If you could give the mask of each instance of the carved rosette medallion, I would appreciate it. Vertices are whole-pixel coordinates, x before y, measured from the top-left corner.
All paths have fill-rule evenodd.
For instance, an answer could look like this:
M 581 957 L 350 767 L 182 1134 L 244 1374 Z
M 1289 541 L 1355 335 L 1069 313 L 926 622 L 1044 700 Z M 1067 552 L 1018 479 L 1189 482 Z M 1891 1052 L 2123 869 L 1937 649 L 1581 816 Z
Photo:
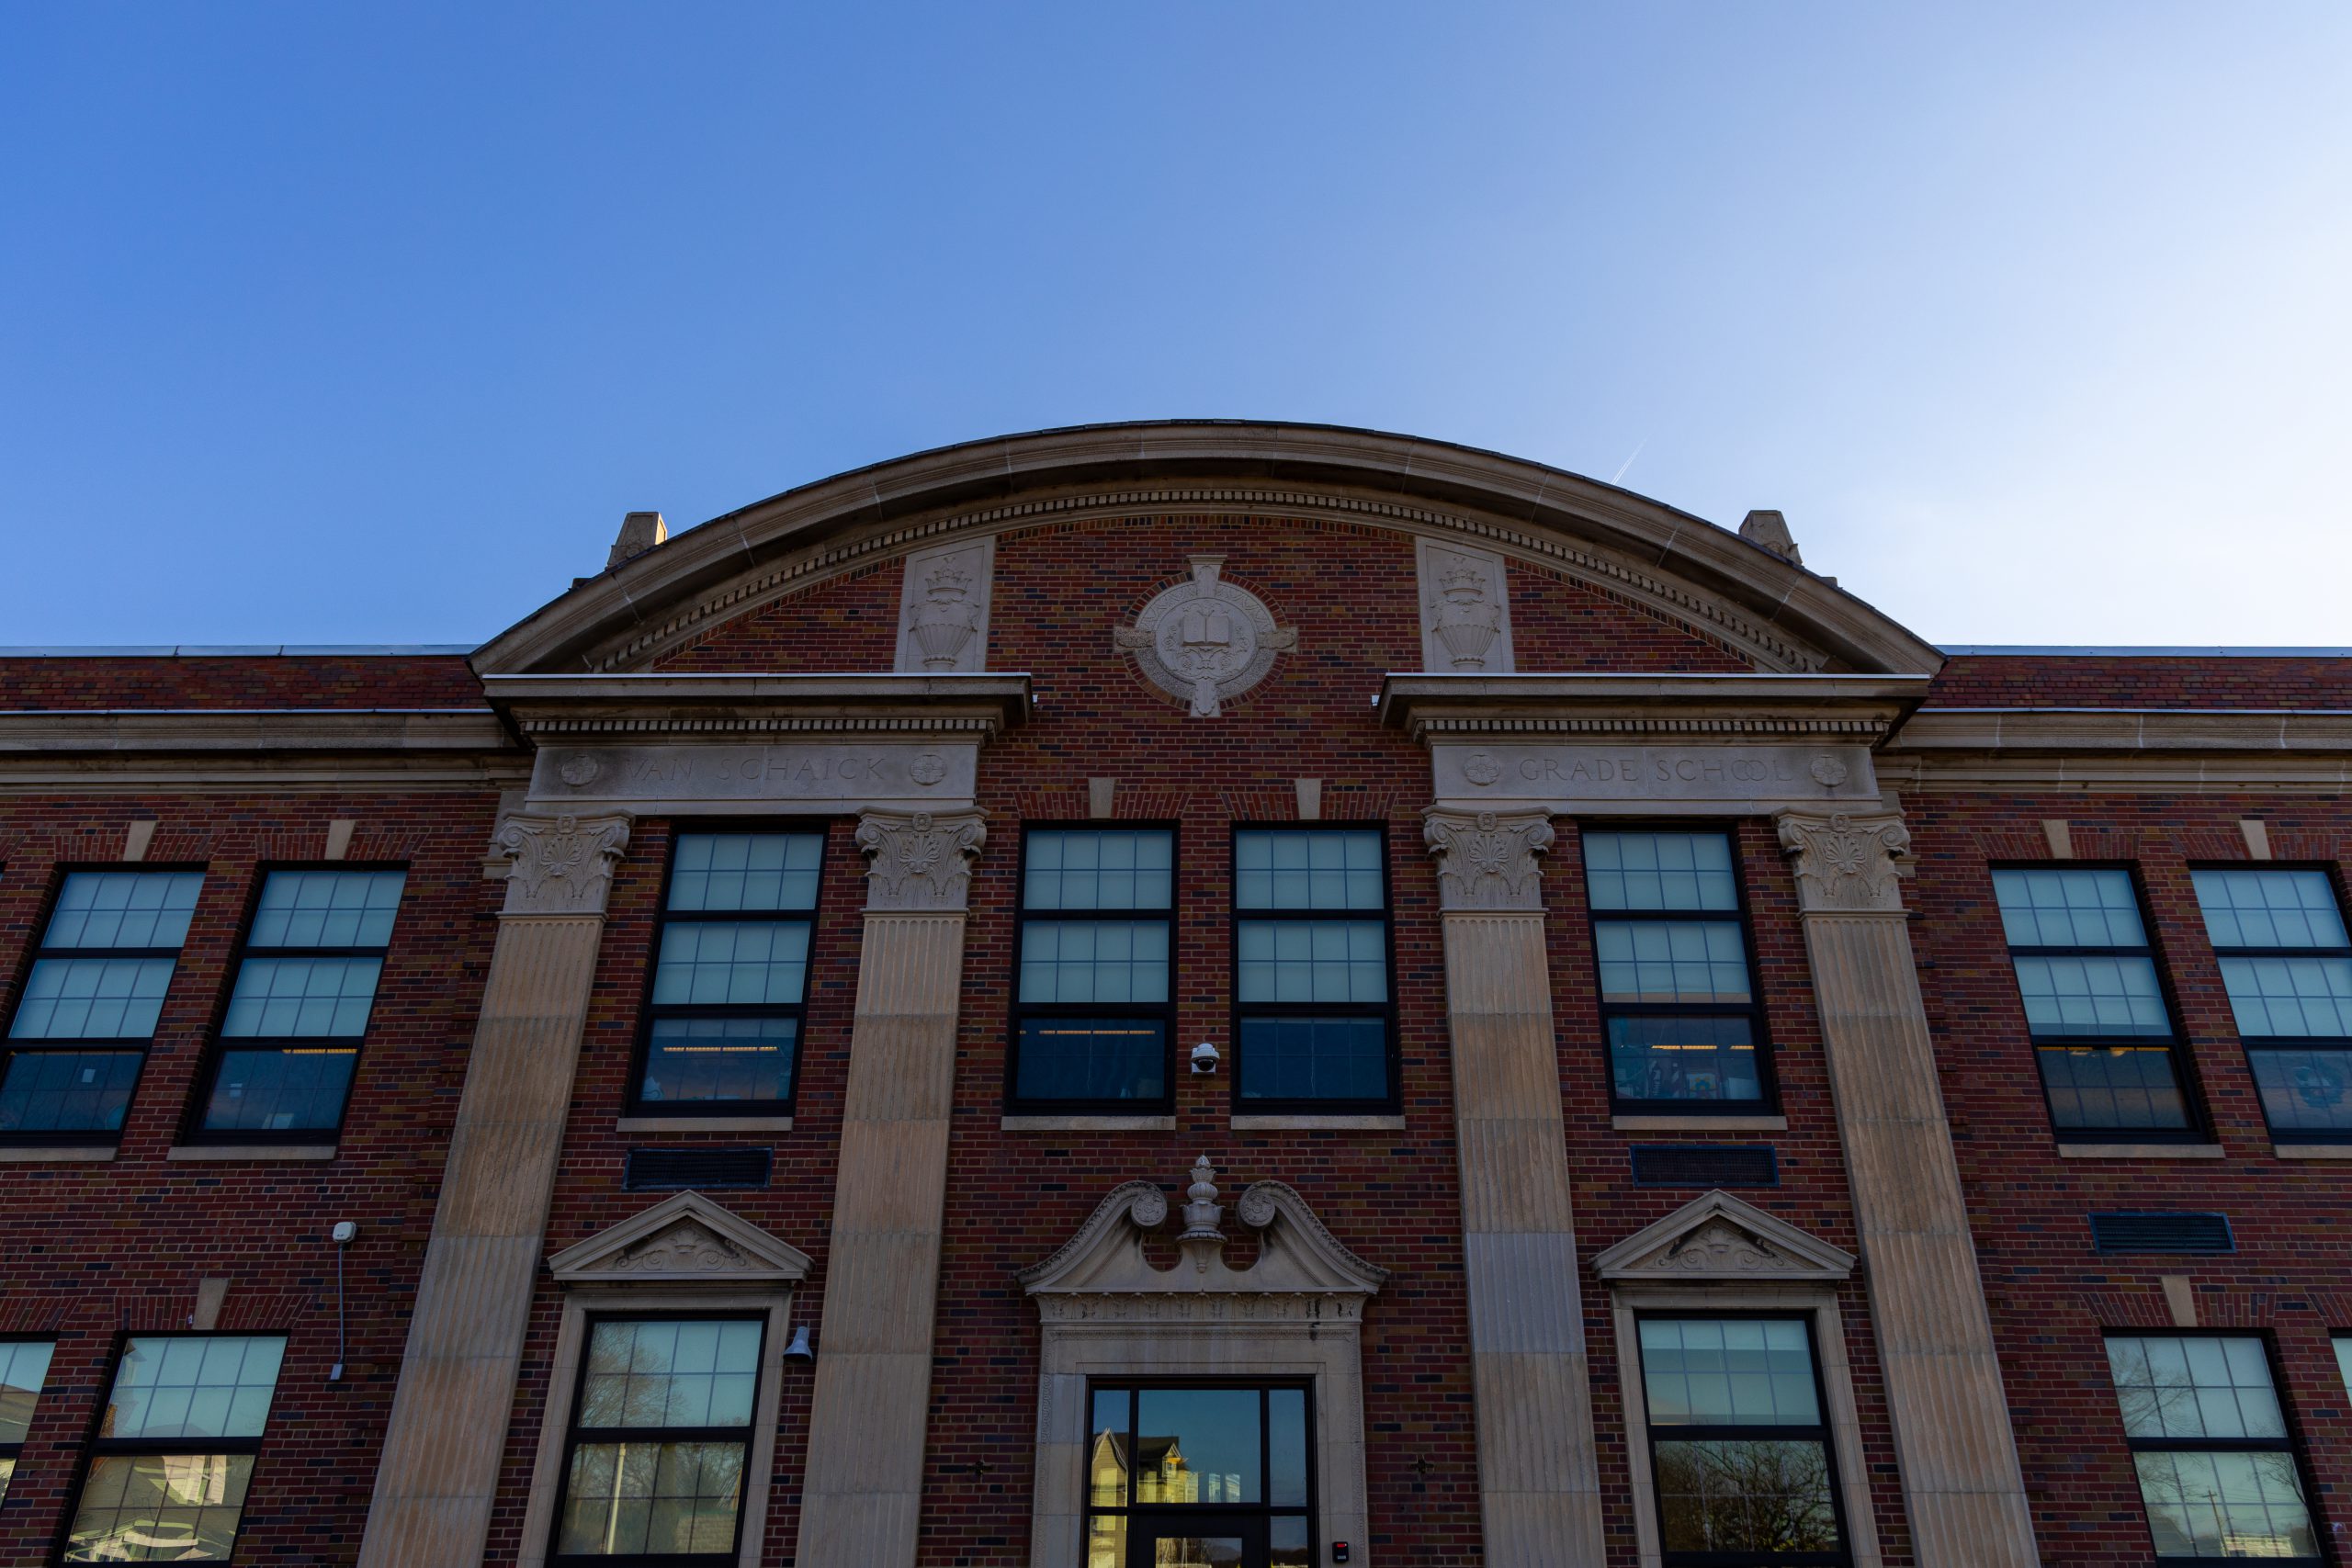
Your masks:
M 505 914 L 603 914 L 614 867 L 629 840 L 630 818 L 623 815 L 587 817 L 517 814 L 509 815 L 501 822 L 494 838 L 494 852 L 510 859 Z
M 1238 696 L 1255 686 L 1272 668 L 1276 654 L 1296 648 L 1296 629 L 1278 627 L 1268 607 L 1249 591 L 1219 579 L 1223 555 L 1203 554 L 1190 557 L 1191 579 L 1155 596 L 1137 616 L 1136 626 L 1114 630 L 1115 646 L 1133 655 L 1145 676 L 1168 694 L 1187 703 L 1193 717 L 1218 717 L 1223 700 Z
M 1442 908 L 1446 910 L 1541 910 L 1540 858 L 1552 846 L 1556 834 L 1544 813 L 1510 815 L 1481 811 L 1474 816 L 1431 810 L 1425 814 L 1425 844 L 1437 858 L 1442 887 Z
M 1901 913 L 1900 879 L 1912 874 L 1909 832 L 1899 814 L 1861 816 L 1784 812 L 1778 818 L 1778 835 L 1783 852 L 1792 857 L 1804 913 Z
M 970 862 L 978 855 L 986 839 L 985 819 L 978 813 L 938 815 L 921 812 L 906 815 L 869 812 L 862 816 L 855 840 L 868 859 L 868 910 L 899 912 L 960 911 L 967 909 Z

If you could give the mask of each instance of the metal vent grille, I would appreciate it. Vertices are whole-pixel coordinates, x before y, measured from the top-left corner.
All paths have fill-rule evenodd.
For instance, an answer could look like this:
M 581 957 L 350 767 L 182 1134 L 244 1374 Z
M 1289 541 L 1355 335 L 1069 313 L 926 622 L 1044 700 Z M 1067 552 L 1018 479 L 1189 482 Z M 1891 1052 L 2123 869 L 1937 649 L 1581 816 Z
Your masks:
M 628 1150 L 624 1186 L 631 1190 L 730 1188 L 765 1188 L 769 1182 L 774 1151 L 767 1147 L 635 1148 Z
M 1770 1145 L 1636 1145 L 1630 1151 L 1634 1180 L 1637 1186 L 1736 1187 L 1767 1187 L 1778 1185 L 1776 1150 Z
M 2224 1254 L 2235 1250 L 2228 1216 L 2218 1213 L 2179 1212 L 2151 1213 L 2109 1212 L 2090 1213 L 2089 1220 L 2096 1249 L 2101 1253 Z

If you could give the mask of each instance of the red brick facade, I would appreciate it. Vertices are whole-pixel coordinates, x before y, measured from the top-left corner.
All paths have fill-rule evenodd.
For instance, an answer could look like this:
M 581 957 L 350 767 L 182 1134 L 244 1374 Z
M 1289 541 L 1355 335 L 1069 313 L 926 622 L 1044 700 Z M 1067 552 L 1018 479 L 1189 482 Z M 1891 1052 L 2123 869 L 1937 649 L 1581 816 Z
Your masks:
M 990 827 L 971 889 L 919 1562 L 930 1568 L 1028 1562 L 1038 1371 L 1037 1316 L 1012 1277 L 1054 1251 L 1118 1182 L 1168 1183 L 1205 1151 L 1234 1187 L 1272 1177 L 1296 1187 L 1342 1244 L 1392 1273 L 1364 1315 L 1365 1475 L 1374 1561 L 1434 1567 L 1483 1562 L 1438 881 L 1420 840 L 1429 754 L 1374 713 L 1383 674 L 1421 666 L 1412 536 L 1386 526 L 1264 513 L 1157 514 L 1144 506 L 1114 517 L 1012 528 L 997 536 L 989 667 L 1032 675 L 1035 716 L 981 749 L 978 802 Z M 220 1326 L 286 1332 L 290 1344 L 236 1555 L 242 1563 L 355 1562 L 503 892 L 481 863 L 507 789 L 528 762 L 514 743 L 481 782 L 290 790 L 51 785 L 0 795 L 0 982 L 13 1006 L 61 868 L 118 863 L 131 822 L 157 822 L 144 863 L 203 868 L 205 891 L 118 1150 L 108 1162 L 0 1164 L 0 1334 L 55 1336 L 58 1354 L 0 1519 L 0 1563 L 48 1560 L 121 1335 L 185 1327 L 203 1279 L 230 1281 Z M 2248 857 L 2241 818 L 2260 818 L 2278 862 L 2323 866 L 2340 887 L 2352 817 L 2337 794 L 2207 785 L 2195 791 L 1913 788 L 1902 799 L 1918 869 L 1904 897 L 2041 1551 L 2052 1568 L 2120 1568 L 2151 1561 L 2149 1537 L 2100 1344 L 2101 1329 L 2171 1324 L 2159 1278 L 2188 1276 L 2200 1324 L 2262 1333 L 2275 1346 L 2323 1539 L 2352 1517 L 2352 1408 L 2328 1336 L 2352 1330 L 2344 1163 L 2275 1156 L 2187 872 Z M 1236 1132 L 1229 1077 L 1176 1077 L 1174 1131 L 1016 1133 L 1001 1127 L 1021 824 L 1088 818 L 1091 778 L 1116 779 L 1115 816 L 1176 825 L 1178 1041 L 1231 1043 L 1230 829 L 1298 816 L 1295 779 L 1321 781 L 1321 817 L 1386 832 L 1404 1130 Z M 1769 818 L 1747 817 L 1735 829 L 1786 1131 L 1652 1137 L 1612 1129 L 1577 824 L 1563 820 L 1544 878 L 1561 1101 L 1566 1114 L 1610 1568 L 1636 1562 L 1620 1348 L 1591 1258 L 1698 1194 L 1633 1183 L 1627 1146 L 1645 1141 L 1771 1144 L 1781 1185 L 1739 1195 L 1829 1244 L 1860 1249 L 1793 882 Z M 773 1144 L 771 1184 L 717 1196 L 815 1262 L 793 1318 L 814 1323 L 822 1299 L 865 899 L 854 816 L 831 819 L 793 1129 L 777 1135 L 620 1132 L 673 822 L 640 818 L 616 872 L 545 1247 L 550 1254 L 624 1220 L 658 1198 L 622 1188 L 628 1147 Z M 356 822 L 348 859 L 405 866 L 409 881 L 334 1157 L 305 1162 L 171 1159 L 262 868 L 319 862 L 331 820 Z M 2043 1102 L 1987 868 L 2050 857 L 2049 819 L 2069 823 L 2075 858 L 2134 869 L 2219 1157 L 2061 1158 Z M 0 659 L 0 709 L 486 708 L 481 682 L 454 656 Z M 2330 709 L 2352 691 L 2352 660 L 1965 655 L 1946 664 L 1923 708 Z M 1111 635 L 1204 550 L 1299 636 L 1265 682 L 1204 723 L 1144 680 Z M 1544 566 L 1513 561 L 1510 608 L 1520 671 L 1725 675 L 1757 668 L 1726 637 Z M 762 604 L 655 658 L 664 672 L 888 671 L 897 639 L 899 571 L 888 558 Z M 1915 1563 L 1864 1272 L 1840 1293 L 1883 1562 Z M 514 1561 L 539 1444 L 561 1301 L 544 1282 L 533 1310 L 485 1562 Z M 2085 1215 L 2109 1208 L 2222 1210 L 2238 1250 L 2206 1259 L 2095 1255 Z M 794 1562 L 811 1389 L 805 1371 L 786 1374 L 763 1562 Z M 353 1220 L 346 1377 L 325 1381 L 335 1349 L 334 1223 Z

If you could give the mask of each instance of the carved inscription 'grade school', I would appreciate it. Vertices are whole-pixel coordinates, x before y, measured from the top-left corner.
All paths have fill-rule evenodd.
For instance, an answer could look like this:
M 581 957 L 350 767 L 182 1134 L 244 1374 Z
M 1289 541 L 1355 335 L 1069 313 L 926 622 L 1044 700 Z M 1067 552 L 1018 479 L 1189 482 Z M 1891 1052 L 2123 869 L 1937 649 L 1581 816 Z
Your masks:
M 536 761 L 532 791 L 535 799 L 637 806 L 658 802 L 693 809 L 695 804 L 812 803 L 841 805 L 910 803 L 950 806 L 969 798 L 975 786 L 976 742 L 876 740 L 762 744 L 653 744 L 641 746 L 542 747 Z
M 1432 744 L 1435 794 L 1442 802 L 1543 802 L 1561 810 L 1681 810 L 1767 809 L 1784 805 L 1876 803 L 1879 792 L 1867 748 L 1849 745 L 1754 745 L 1526 744 L 1443 740 Z

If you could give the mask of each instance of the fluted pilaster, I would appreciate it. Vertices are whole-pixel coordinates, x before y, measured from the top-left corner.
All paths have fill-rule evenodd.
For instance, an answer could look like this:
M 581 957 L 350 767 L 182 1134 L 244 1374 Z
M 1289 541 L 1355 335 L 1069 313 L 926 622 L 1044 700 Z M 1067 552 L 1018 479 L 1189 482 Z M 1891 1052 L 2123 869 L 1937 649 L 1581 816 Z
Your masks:
M 501 825 L 495 842 L 514 864 L 449 1148 L 359 1561 L 363 1568 L 473 1568 L 482 1558 L 600 941 L 610 874 L 629 837 L 628 818 L 511 816 Z
M 977 814 L 895 816 L 868 813 L 857 836 L 871 865 L 810 1424 L 797 1561 L 901 1568 L 914 1562 L 921 1506 L 969 866 L 986 838 Z
M 1604 1561 L 1601 1517 L 1541 892 L 1541 858 L 1555 838 L 1546 816 L 1429 812 L 1424 835 L 1439 866 L 1476 1427 L 1485 1563 L 1493 1568 L 1597 1568 Z
M 1915 1548 L 1920 1568 L 2033 1568 L 2039 1560 L 2011 1428 L 1901 898 L 1901 878 L 1909 874 L 1909 837 L 1899 815 L 1788 813 L 1778 818 L 1780 838 L 1798 876 L 1804 925 Z

